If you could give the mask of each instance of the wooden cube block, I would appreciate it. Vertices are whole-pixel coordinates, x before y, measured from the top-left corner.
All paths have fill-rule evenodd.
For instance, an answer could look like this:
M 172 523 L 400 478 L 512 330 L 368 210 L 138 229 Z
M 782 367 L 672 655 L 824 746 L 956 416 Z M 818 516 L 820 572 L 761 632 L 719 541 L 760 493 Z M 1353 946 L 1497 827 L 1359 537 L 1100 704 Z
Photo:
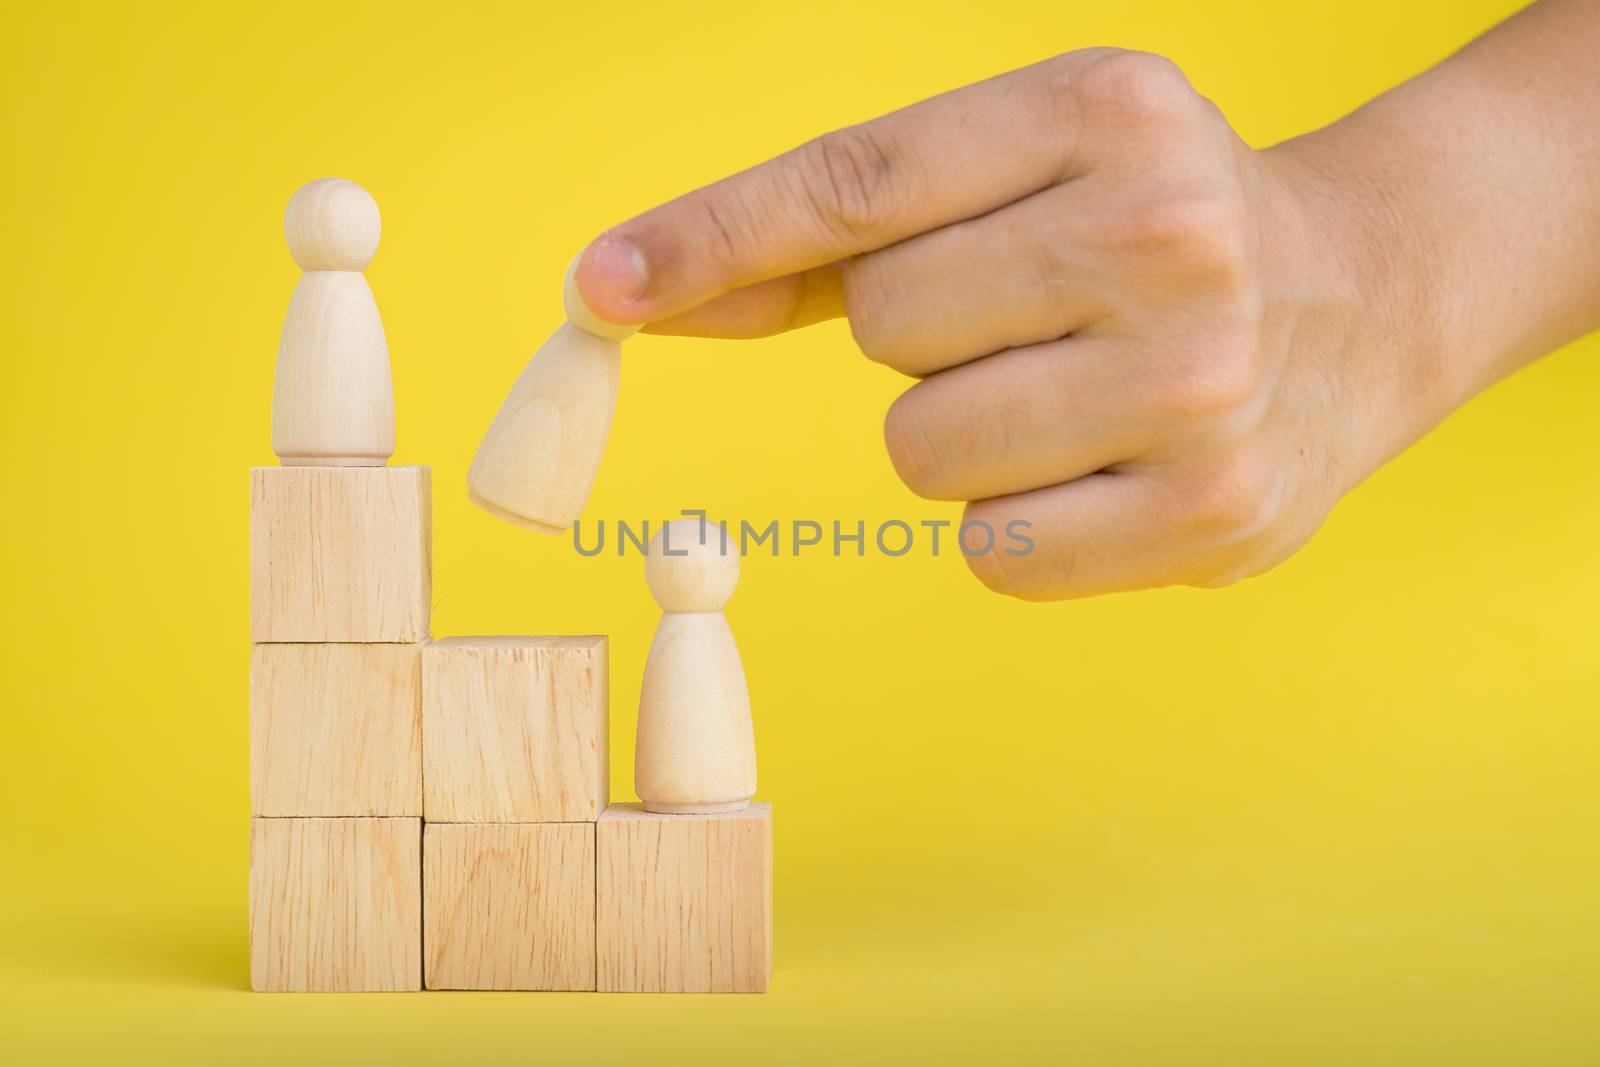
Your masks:
M 772 965 L 772 849 L 770 804 L 754 804 L 740 812 L 710 815 L 656 815 L 632 804 L 610 806 L 597 824 L 597 987 L 603 991 L 664 992 L 764 992 L 768 986 Z
M 424 832 L 424 945 L 426 986 L 431 989 L 519 990 L 595 990 L 595 824 L 571 823 L 429 823 Z
M 454 637 L 429 644 L 423 651 L 424 817 L 431 822 L 552 822 L 596 820 L 609 799 L 608 756 L 608 649 L 606 637 L 504 637 Z
M 251 982 L 256 991 L 412 991 L 421 989 L 421 821 L 415 818 L 253 818 L 251 823 L 250 896 Z
M 417 642 L 427 637 L 431 590 L 431 475 L 429 467 L 260 467 L 251 471 L 251 635 L 254 642 Z
M 264 816 L 422 816 L 421 701 L 421 646 L 416 644 L 260 644 L 252 653 L 250 715 L 251 752 L 250 767 L 252 814 Z

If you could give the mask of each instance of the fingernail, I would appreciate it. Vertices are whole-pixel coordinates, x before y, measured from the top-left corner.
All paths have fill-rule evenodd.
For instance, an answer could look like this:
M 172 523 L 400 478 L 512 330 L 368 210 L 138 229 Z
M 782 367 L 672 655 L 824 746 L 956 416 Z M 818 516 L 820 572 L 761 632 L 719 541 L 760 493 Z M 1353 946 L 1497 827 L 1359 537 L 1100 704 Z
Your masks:
M 596 242 L 590 253 L 592 269 L 611 297 L 622 302 L 629 302 L 643 295 L 647 281 L 647 268 L 642 252 L 631 240 L 619 237 L 603 237 Z

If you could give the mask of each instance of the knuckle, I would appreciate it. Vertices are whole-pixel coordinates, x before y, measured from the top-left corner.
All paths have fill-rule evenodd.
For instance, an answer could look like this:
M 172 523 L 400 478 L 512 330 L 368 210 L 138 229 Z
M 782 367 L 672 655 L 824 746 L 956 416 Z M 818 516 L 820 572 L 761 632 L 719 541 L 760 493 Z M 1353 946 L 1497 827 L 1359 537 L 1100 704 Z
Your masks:
M 1097 57 L 1083 67 L 1077 77 L 1077 90 L 1084 102 L 1099 108 L 1111 109 L 1128 116 L 1154 118 L 1173 114 L 1182 110 L 1198 97 L 1180 68 L 1169 59 L 1152 53 L 1127 50 L 1113 50 Z
M 1191 424 L 1224 421 L 1252 407 L 1259 388 L 1253 355 L 1246 343 L 1232 344 L 1226 342 L 1209 348 L 1206 358 L 1189 360 L 1163 370 L 1152 390 L 1152 401 L 1158 415 L 1169 424 Z
M 968 569 L 980 583 L 993 592 L 1019 599 L 1029 600 L 1035 593 L 1035 585 L 1029 580 L 1030 570 L 1026 558 L 1008 557 L 1002 552 L 989 551 L 970 555 L 962 554 Z M 965 509 L 962 522 L 985 522 L 994 527 L 996 519 L 988 515 L 983 505 L 973 504 Z
M 1109 240 L 1113 246 L 1130 251 L 1162 255 L 1164 268 L 1170 270 L 1177 264 L 1186 269 L 1213 269 L 1225 273 L 1242 273 L 1249 259 L 1248 224 L 1241 207 L 1226 196 L 1188 195 L 1162 198 L 1121 213 L 1110 227 Z
M 1242 551 L 1263 539 L 1276 523 L 1280 510 L 1281 492 L 1273 479 L 1262 474 L 1254 465 L 1236 459 L 1218 463 L 1187 482 L 1183 490 L 1182 523 L 1187 533 L 1202 535 L 1210 542 Z
M 711 194 L 698 198 L 703 224 L 701 228 L 705 235 L 704 251 L 719 270 L 731 274 L 738 271 L 746 250 L 750 246 L 748 216 L 731 197 Z
M 879 232 L 898 209 L 898 183 L 905 178 L 903 164 L 886 146 L 883 136 L 868 124 L 833 131 L 809 143 L 800 153 L 802 187 L 820 224 L 835 235 L 858 238 Z
M 1240 545 L 1235 545 L 1211 571 L 1190 584 L 1203 588 L 1225 588 L 1270 571 L 1285 560 L 1292 553 L 1294 544 L 1285 542 L 1281 537 L 1271 536 L 1270 531 L 1264 531 Z
M 1129 49 L 1113 46 L 1092 46 L 1059 53 L 1037 63 L 1035 69 L 1048 79 L 1064 84 L 1074 79 L 1085 67 L 1106 58 L 1126 53 Z
M 1214 589 L 1223 589 L 1237 584 L 1252 574 L 1252 569 L 1247 566 L 1241 564 L 1225 567 L 1191 583 L 1197 588 Z
M 927 499 L 940 499 L 944 483 L 944 464 L 940 457 L 939 450 L 928 430 L 924 414 L 913 389 L 904 394 L 891 405 L 885 417 L 884 428 L 885 443 L 892 463 L 898 475 L 912 492 Z
M 1078 77 L 1085 65 L 1093 63 L 1102 55 L 1117 51 L 1113 49 L 1090 49 L 1065 53 L 1044 61 L 1036 68 L 1039 87 L 1051 115 L 1059 117 L 1066 125 L 1077 126 L 1081 119 L 1082 96 L 1079 90 Z
M 1173 247 L 1182 253 L 1184 262 L 1224 283 L 1237 284 L 1244 279 L 1249 261 L 1248 222 L 1241 208 L 1230 198 L 1218 196 L 1182 201 L 1172 207 L 1164 228 Z
M 1083 594 L 1078 585 L 1078 548 L 1065 539 L 1054 537 L 1046 543 L 1039 528 L 1030 524 L 1029 528 L 1037 544 L 1025 554 L 1013 554 L 996 544 L 991 551 L 963 556 L 968 569 L 989 590 L 1022 601 L 1040 603 L 1056 601 Z M 1021 518 L 1014 504 L 995 499 L 969 503 L 964 510 L 962 522 L 981 522 L 997 532 L 1007 530 L 1013 520 Z
M 990 552 L 964 557 L 969 570 L 979 582 L 991 591 L 1024 600 L 1029 598 L 1030 587 L 1020 580 L 1016 563 L 1007 563 Z

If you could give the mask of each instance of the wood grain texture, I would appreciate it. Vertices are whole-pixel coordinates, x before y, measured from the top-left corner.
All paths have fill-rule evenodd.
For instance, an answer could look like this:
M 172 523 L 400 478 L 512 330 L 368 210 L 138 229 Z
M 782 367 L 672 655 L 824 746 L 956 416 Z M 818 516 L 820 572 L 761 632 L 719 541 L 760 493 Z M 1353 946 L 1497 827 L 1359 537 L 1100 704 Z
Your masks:
M 423 651 L 424 816 L 431 822 L 555 822 L 596 820 L 608 801 L 608 646 L 606 637 L 503 637 L 453 637 L 428 644 Z
M 662 813 L 720 812 L 740 809 L 757 790 L 757 769 L 751 705 L 741 658 L 723 609 L 736 588 L 740 571 L 737 546 L 724 545 L 722 528 L 693 518 L 666 523 L 651 540 L 644 570 L 652 594 L 664 611 L 649 650 L 641 685 L 635 755 L 635 789 L 647 811 Z
M 282 464 L 293 466 L 383 466 L 395 449 L 394 400 L 386 338 L 375 298 L 363 274 L 352 271 L 313 271 L 302 275 L 286 311 L 275 373 L 272 445 Z
M 252 814 L 264 816 L 422 816 L 421 697 L 421 646 L 416 644 L 261 644 L 254 647 L 251 664 L 250 723 L 251 748 L 250 769 Z
M 254 642 L 419 642 L 427 637 L 431 590 L 431 471 L 424 467 L 260 467 L 251 471 L 251 637 Z
M 285 213 L 285 238 L 302 274 L 286 312 L 275 371 L 272 428 L 273 449 L 285 465 L 382 466 L 395 449 L 394 401 L 389 354 L 379 309 L 362 272 L 376 251 L 382 229 L 378 207 L 368 192 L 349 180 L 326 177 L 309 183 L 294 194 Z
M 310 181 L 295 192 L 284 211 L 284 234 L 290 253 L 303 272 L 364 271 L 378 249 L 381 236 L 381 215 L 376 201 L 367 190 L 347 179 L 328 177 Z
M 664 613 L 652 639 L 641 684 L 635 753 L 635 789 L 648 811 L 659 812 L 735 810 L 757 792 L 757 770 L 751 706 L 738 647 L 723 613 Z
M 593 823 L 429 823 L 424 832 L 424 947 L 426 988 L 474 990 L 595 990 L 595 828 Z
M 661 815 L 644 812 L 639 805 L 611 805 L 596 824 L 597 986 L 602 991 L 661 992 L 764 992 L 770 980 L 772 963 L 772 859 L 771 806 L 760 802 L 736 813 L 708 815 Z
M 251 984 L 256 991 L 412 991 L 421 989 L 421 821 L 415 818 L 329 819 L 253 818 L 251 822 L 250 891 Z
M 570 527 L 581 513 L 597 475 L 617 403 L 620 374 L 620 346 L 617 341 L 595 336 L 569 323 L 559 327 L 525 366 L 492 422 L 468 470 L 469 497 L 492 514 L 535 530 L 553 534 Z

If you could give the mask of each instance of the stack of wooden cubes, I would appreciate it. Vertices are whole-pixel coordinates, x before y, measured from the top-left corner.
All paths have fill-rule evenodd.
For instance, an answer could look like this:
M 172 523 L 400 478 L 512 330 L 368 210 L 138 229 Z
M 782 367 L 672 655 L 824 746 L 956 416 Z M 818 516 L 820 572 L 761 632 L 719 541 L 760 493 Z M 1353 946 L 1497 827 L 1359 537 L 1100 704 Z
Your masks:
M 596 989 L 595 922 L 596 823 L 608 803 L 607 640 L 603 637 L 485 637 L 445 639 L 424 649 L 424 754 L 428 774 L 424 808 L 424 948 L 428 988 L 583 990 Z
M 428 467 L 258 467 L 251 472 L 251 802 L 251 984 L 258 990 L 416 990 L 422 987 L 422 652 L 427 639 L 431 591 L 431 475 Z
M 763 991 L 771 973 L 771 812 L 767 804 L 718 815 L 657 815 L 609 802 L 608 645 L 606 637 L 429 638 L 431 485 L 427 467 L 284 467 L 256 468 L 251 474 L 251 969 L 254 989 L 276 991 L 389 991 L 429 989 L 670 991 Z

